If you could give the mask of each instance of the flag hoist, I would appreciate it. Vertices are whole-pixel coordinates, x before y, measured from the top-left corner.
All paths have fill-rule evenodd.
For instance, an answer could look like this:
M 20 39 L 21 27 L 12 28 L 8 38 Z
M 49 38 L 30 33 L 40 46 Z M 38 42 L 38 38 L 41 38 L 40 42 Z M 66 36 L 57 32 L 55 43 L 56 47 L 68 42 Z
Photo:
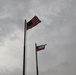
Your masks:
M 34 27 L 39 23 L 41 22 L 37 16 L 34 16 L 28 23 L 25 19 L 24 30 L 24 44 L 23 57 L 23 75 L 25 75 L 25 67 L 26 69 L 25 64 L 25 60 L 26 48 L 26 32 L 27 30 L 32 28 L 33 27 Z

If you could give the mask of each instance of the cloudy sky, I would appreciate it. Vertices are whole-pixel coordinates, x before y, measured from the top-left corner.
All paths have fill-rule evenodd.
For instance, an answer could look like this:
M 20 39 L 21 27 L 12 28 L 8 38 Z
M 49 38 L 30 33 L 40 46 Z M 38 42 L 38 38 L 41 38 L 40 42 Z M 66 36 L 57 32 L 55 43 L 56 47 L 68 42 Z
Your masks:
M 23 46 L 24 26 L 24 22 L 25 18 L 28 22 L 33 16 L 37 15 L 42 22 L 35 27 L 27 31 L 27 33 L 26 40 L 27 38 L 26 45 L 26 60 L 27 58 L 26 65 L 26 75 L 36 75 L 35 49 L 35 43 L 37 43 L 37 45 L 47 44 L 47 45 L 44 51 L 39 51 L 38 54 L 39 75 L 76 75 L 76 0 L 0 0 L 0 75 L 22 75 L 23 55 Z

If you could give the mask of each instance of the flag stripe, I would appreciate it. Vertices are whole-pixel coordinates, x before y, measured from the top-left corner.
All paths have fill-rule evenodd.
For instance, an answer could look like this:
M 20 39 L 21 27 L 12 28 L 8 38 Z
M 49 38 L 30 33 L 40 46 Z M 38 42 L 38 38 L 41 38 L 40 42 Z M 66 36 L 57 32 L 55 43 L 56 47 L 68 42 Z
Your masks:
M 44 50 L 44 48 L 40 48 L 42 49 L 37 49 L 37 51 Z
M 35 25 L 39 23 L 41 21 L 35 16 L 32 20 L 33 25 Z
M 34 18 L 32 21 L 32 22 L 34 26 L 36 22 L 37 24 L 37 18 Z
M 36 47 L 36 49 L 37 51 L 44 50 L 46 45 L 45 43 L 45 45 L 41 45 Z
M 27 23 L 27 30 L 35 26 L 39 23 L 42 22 L 37 18 L 39 17 L 35 16 Z
M 38 46 L 39 50 L 41 48 L 44 48 L 46 46 L 44 45 L 40 46 Z

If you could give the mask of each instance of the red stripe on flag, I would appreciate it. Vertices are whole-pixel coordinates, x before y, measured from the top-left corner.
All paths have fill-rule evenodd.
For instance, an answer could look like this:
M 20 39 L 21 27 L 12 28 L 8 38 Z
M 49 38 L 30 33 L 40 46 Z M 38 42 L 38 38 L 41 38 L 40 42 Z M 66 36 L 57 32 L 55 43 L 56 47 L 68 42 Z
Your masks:
M 41 49 L 37 49 L 37 51 L 44 50 L 44 48 L 39 48 Z
M 41 22 L 36 16 L 31 20 L 34 26 Z

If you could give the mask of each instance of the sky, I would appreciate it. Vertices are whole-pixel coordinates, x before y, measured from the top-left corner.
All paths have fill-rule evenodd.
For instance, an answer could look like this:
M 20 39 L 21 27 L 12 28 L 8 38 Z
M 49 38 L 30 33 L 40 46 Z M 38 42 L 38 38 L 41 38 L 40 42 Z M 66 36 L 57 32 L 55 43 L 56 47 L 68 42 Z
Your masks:
M 36 42 L 38 46 L 39 45 L 47 44 L 47 47 L 46 45 L 45 50 L 41 51 L 38 52 L 38 59 L 39 75 L 76 75 L 76 0 L 0 0 L 0 75 L 22 75 L 23 65 L 23 52 L 24 34 L 24 23 L 26 18 L 27 22 L 36 15 L 42 21 L 37 26 L 32 28 L 32 29 L 27 30 L 26 35 L 26 75 L 36 75 L 36 69 L 35 50 L 35 44 Z

